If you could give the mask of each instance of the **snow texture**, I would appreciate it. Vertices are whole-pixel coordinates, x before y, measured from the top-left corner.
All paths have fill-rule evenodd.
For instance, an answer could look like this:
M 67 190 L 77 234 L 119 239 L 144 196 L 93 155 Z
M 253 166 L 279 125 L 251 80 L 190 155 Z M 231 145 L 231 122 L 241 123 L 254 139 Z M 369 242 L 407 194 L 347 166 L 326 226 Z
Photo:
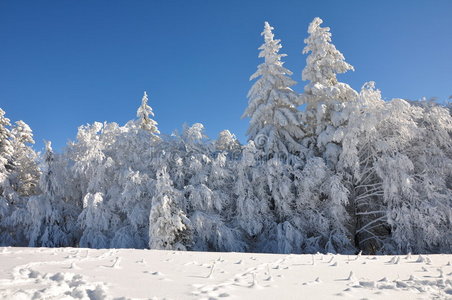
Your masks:
M 452 295 L 452 268 L 448 262 L 452 259 L 451 255 L 437 255 L 425 256 L 425 260 L 418 262 L 417 257 L 394 256 L 339 255 L 331 254 L 299 255 L 238 253 L 188 252 L 153 250 L 110 249 L 99 250 L 79 248 L 6 248 L 0 248 L 0 299 L 16 300 L 23 299 L 88 299 L 92 300 L 115 299 L 287 299 L 303 297 L 315 299 L 334 299 L 339 298 L 364 299 L 450 299 Z

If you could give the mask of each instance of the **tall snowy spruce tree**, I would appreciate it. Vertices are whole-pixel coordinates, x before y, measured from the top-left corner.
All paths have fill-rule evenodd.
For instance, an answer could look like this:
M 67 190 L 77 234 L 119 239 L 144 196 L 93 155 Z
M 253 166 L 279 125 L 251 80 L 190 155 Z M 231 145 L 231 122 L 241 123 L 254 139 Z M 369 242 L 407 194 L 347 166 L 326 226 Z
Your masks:
M 273 28 L 265 21 L 264 31 L 260 34 L 264 37 L 264 43 L 259 49 L 260 50 L 259 56 L 265 59 L 264 63 L 260 64 L 257 71 L 249 78 L 252 80 L 258 78 L 248 93 L 249 103 L 242 117 L 250 117 L 250 122 L 247 134 L 249 140 L 253 140 L 257 147 L 263 148 L 266 153 L 297 153 L 302 152 L 301 139 L 305 134 L 299 126 L 298 95 L 289 87 L 297 83 L 288 76 L 293 73 L 284 67 L 281 59 L 286 54 L 278 54 L 281 47 L 280 40 L 274 40 Z
M 264 29 L 261 34 L 264 38 L 264 44 L 259 47 L 259 57 L 264 58 L 264 62 L 258 66 L 258 70 L 251 76 L 250 80 L 257 79 L 248 93 L 248 105 L 242 117 L 249 117 L 250 121 L 247 133 L 249 141 L 243 152 L 242 161 L 238 165 L 237 196 L 237 214 L 238 222 L 252 244 L 251 248 L 267 249 L 263 251 L 274 251 L 275 246 L 266 243 L 268 237 L 277 227 L 278 222 L 283 222 L 293 198 L 286 193 L 287 198 L 281 199 L 281 190 L 277 183 L 286 176 L 289 178 L 287 160 L 291 155 L 297 155 L 303 152 L 303 148 L 300 143 L 304 133 L 299 125 L 300 121 L 300 115 L 297 109 L 299 97 L 290 87 L 296 83 L 289 77 L 293 73 L 284 67 L 281 59 L 286 54 L 278 54 L 281 47 L 280 40 L 274 40 L 273 28 L 265 21 Z M 285 183 L 286 191 L 290 191 L 290 180 Z
M 339 145 L 343 134 L 342 126 L 346 123 L 349 116 L 349 103 L 353 101 L 357 98 L 357 93 L 347 84 L 337 81 L 337 75 L 354 69 L 351 65 L 346 62 L 342 53 L 337 50 L 335 46 L 331 43 L 331 35 L 329 27 L 319 27 L 324 22 L 319 18 L 315 18 L 311 23 L 308 28 L 309 37 L 305 39 L 306 46 L 303 50 L 304 54 L 310 53 L 306 60 L 306 66 L 302 72 L 302 79 L 310 82 L 304 87 L 304 92 L 301 96 L 302 103 L 306 104 L 306 109 L 303 115 L 303 128 L 306 132 L 306 136 L 303 143 L 313 151 L 316 156 L 322 155 L 330 168 L 334 168 L 341 150 Z

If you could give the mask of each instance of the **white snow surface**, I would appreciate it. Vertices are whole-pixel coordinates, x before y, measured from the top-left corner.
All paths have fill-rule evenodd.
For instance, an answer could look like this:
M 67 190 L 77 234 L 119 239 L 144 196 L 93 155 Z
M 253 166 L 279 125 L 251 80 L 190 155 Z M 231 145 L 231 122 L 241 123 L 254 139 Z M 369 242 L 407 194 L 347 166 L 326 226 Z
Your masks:
M 0 299 L 196 299 L 385 299 L 452 299 L 452 255 L 414 255 L 390 256 L 340 255 L 326 254 L 304 255 L 172 251 L 157 250 L 62 248 L 17 248 L 5 247 L 0 249 Z

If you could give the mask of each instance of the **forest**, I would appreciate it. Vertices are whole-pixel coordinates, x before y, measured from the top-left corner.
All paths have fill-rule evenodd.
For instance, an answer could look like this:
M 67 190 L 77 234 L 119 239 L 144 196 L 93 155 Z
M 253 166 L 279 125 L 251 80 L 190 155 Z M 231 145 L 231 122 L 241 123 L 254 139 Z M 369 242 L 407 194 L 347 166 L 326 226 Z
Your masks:
M 337 79 L 337 75 L 354 69 L 332 42 L 331 28 L 323 27 L 321 18 L 315 18 L 309 26 L 303 53 L 308 56 L 301 76 L 305 86 L 301 95 L 293 90 L 292 72 L 284 67 L 281 41 L 274 38 L 273 29 L 266 21 L 262 34 L 264 41 L 258 52 L 262 62 L 250 79 L 254 82 L 248 93 L 248 104 L 242 117 L 249 119 L 248 141 L 242 145 L 229 130 L 221 131 L 216 139 L 208 139 L 202 124 L 196 123 L 170 135 L 161 134 L 145 91 L 135 118 L 123 125 L 106 122 L 79 126 L 76 138 L 60 152 L 54 152 L 49 141 L 43 153 L 35 152 L 32 129 L 23 121 L 11 122 L 0 108 L 0 246 L 119 248 L 285 253 L 339 253 L 390 254 L 413 253 L 452 253 L 452 105 L 433 101 L 384 100 L 373 82 L 366 82 L 359 92 Z

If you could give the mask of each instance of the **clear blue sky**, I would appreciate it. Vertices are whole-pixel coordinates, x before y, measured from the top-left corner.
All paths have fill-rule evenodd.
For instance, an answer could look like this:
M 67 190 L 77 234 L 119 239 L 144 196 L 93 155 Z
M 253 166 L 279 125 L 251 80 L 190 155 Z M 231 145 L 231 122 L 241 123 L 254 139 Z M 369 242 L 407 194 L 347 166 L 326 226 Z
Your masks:
M 316 16 L 322 17 L 325 26 L 331 27 L 334 43 L 356 70 L 339 78 L 358 90 L 365 81 L 375 80 L 385 99 L 394 97 L 416 99 L 435 96 L 445 100 L 452 92 L 452 0 L 420 1 L 350 1 L 244 1 L 187 0 L 175 1 L 71 1 L 67 0 L 41 1 L 2 0 L 0 4 L 0 106 L 12 121 L 21 119 L 28 123 L 34 132 L 38 150 L 42 149 L 42 139 L 51 140 L 57 149 L 61 149 L 69 139 L 74 139 L 78 126 L 96 121 L 113 121 L 123 124 L 134 117 L 143 93 L 147 91 L 161 132 L 169 133 L 187 123 L 200 122 L 204 124 L 210 137 L 215 138 L 220 130 L 229 129 L 244 142 L 248 120 L 239 119 L 247 104 L 246 94 L 252 83 L 248 79 L 260 62 L 257 49 L 262 43 L 261 33 L 264 21 L 269 21 L 277 38 L 281 39 L 287 67 L 294 72 L 293 78 L 300 83 L 294 88 L 301 92 L 305 83 L 300 80 L 306 57 L 301 54 L 308 24 Z

